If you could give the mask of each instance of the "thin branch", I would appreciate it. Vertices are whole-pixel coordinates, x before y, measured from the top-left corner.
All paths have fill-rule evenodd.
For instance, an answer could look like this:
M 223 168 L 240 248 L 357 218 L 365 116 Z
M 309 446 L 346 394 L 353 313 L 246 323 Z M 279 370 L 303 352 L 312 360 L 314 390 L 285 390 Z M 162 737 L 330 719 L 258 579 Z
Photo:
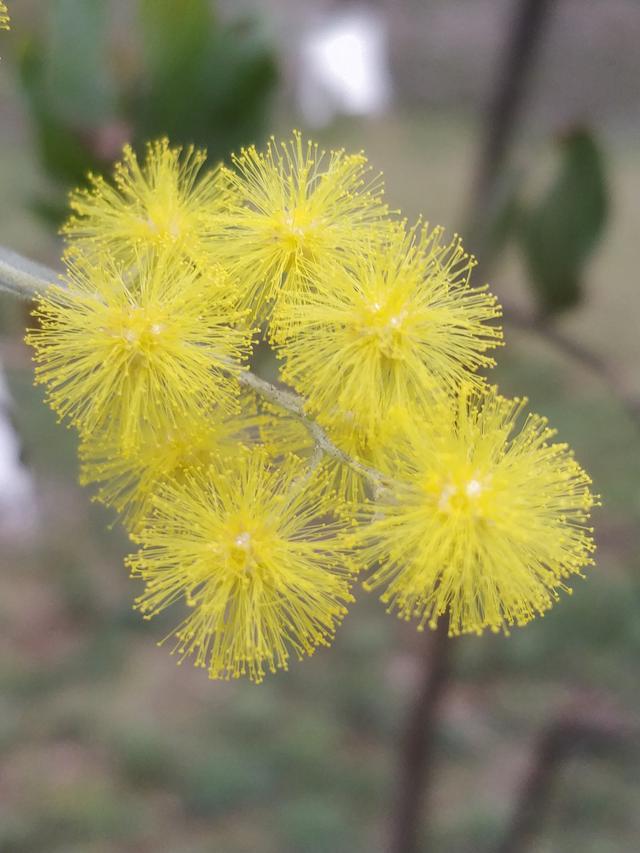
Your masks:
M 0 247 L 0 290 L 26 300 L 31 300 L 50 285 L 58 281 L 58 275 L 52 270 L 28 259 L 4 247 Z
M 336 446 L 319 423 L 311 418 L 306 411 L 306 401 L 300 396 L 291 391 L 277 387 L 248 370 L 244 370 L 236 377 L 240 383 L 250 388 L 265 399 L 290 413 L 304 425 L 312 437 L 316 446 L 326 454 L 346 465 L 363 477 L 371 484 L 375 492 L 379 492 L 387 482 L 387 478 L 378 470 L 361 462 Z M 0 247 L 0 290 L 30 301 L 44 291 L 52 284 L 58 282 L 58 276 L 54 271 L 33 262 L 5 248 Z
M 603 382 L 615 395 L 630 418 L 640 427 L 640 397 L 630 394 L 620 381 L 618 373 L 609 362 L 593 351 L 566 335 L 547 318 L 534 316 L 513 305 L 503 305 L 504 320 L 525 332 L 536 336 L 551 344 L 554 348 L 580 365 Z
M 243 371 L 237 378 L 240 383 L 252 389 L 266 400 L 287 411 L 295 417 L 307 428 L 315 443 L 324 453 L 347 465 L 370 482 L 377 491 L 384 486 L 386 479 L 382 473 L 352 457 L 335 445 L 321 426 L 305 413 L 305 402 L 302 397 L 288 390 L 279 388 L 258 376 L 250 371 Z
M 486 210 L 493 204 L 502 179 L 506 159 L 517 128 L 517 120 L 523 105 L 526 86 L 550 16 L 554 0 L 517 0 L 513 22 L 507 31 L 505 50 L 497 74 L 491 101 L 485 120 L 485 133 L 470 194 L 466 233 L 475 252 L 482 258 L 482 243 L 487 237 L 482 225 L 486 217 Z M 416 853 L 421 820 L 428 825 L 429 816 L 422 807 L 429 795 L 434 776 L 431 765 L 440 698 L 448 685 L 452 652 L 443 627 L 435 637 L 432 653 L 424 663 L 423 681 L 417 692 L 409 715 L 402 748 L 401 776 L 396 807 L 393 817 L 392 853 Z
M 435 778 L 434 765 L 437 726 L 441 700 L 451 676 L 452 652 L 451 641 L 448 635 L 449 619 L 441 618 L 435 631 L 428 634 L 424 659 L 421 663 L 421 680 L 417 687 L 414 701 L 410 709 L 402 736 L 395 808 L 393 815 L 392 834 L 390 853 L 416 853 L 424 848 L 420 845 L 420 827 L 424 811 L 424 798 L 431 788 L 431 781 Z
M 616 749 L 628 750 L 632 744 L 637 743 L 637 725 L 608 708 L 599 707 L 592 697 L 581 697 L 574 704 L 568 707 L 548 723 L 537 739 L 530 762 L 530 766 L 522 781 L 515 808 L 505 834 L 498 846 L 496 853 L 527 853 L 532 847 L 543 826 L 553 798 L 553 789 L 563 766 L 570 757 L 579 751 L 591 754 L 603 752 L 607 754 Z
M 492 203 L 498 186 L 501 182 L 505 163 L 517 128 L 519 115 L 524 104 L 527 85 L 546 29 L 549 24 L 555 0 L 521 0 L 516 5 L 513 21 L 506 31 L 506 46 L 496 76 L 496 82 L 486 114 L 485 124 L 486 132 L 480 149 L 467 219 L 469 224 L 467 234 L 477 236 L 478 227 L 485 217 L 487 205 Z

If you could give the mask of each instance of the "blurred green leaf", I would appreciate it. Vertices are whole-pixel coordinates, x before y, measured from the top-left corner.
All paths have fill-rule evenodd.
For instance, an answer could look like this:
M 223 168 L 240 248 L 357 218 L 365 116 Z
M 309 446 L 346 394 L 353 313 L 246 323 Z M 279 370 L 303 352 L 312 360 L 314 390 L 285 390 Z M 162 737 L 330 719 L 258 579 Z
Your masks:
M 140 18 L 143 38 L 142 47 L 147 66 L 153 76 L 170 78 L 174 74 L 198 63 L 206 51 L 212 20 L 210 3 L 206 0 L 181 0 L 179 14 L 174 0 L 140 0 Z
M 296 799 L 285 801 L 279 812 L 279 827 L 283 850 L 300 851 L 307 853 L 336 853 L 336 851 L 354 851 L 358 849 L 354 828 L 344 804 L 337 798 L 323 798 L 302 796 Z
M 144 135 L 151 137 L 166 133 L 175 138 L 177 130 L 189 128 L 189 113 L 193 107 L 199 106 L 197 89 L 205 61 L 213 23 L 209 4 L 204 0 L 185 0 L 181 5 L 180 14 L 176 15 L 176 5 L 168 0 L 140 0 L 141 45 L 144 62 L 143 80 L 139 98 L 138 109 Z
M 191 815 L 210 818 L 239 808 L 244 808 L 260 799 L 267 799 L 273 790 L 274 779 L 259 754 L 245 754 L 241 750 L 223 746 L 194 766 L 189 766 L 183 785 L 183 798 L 186 811 Z
M 133 65 L 128 74 L 120 74 L 109 58 L 109 0 L 52 0 L 48 7 L 46 35 L 26 43 L 20 62 L 21 78 L 31 112 L 41 163 L 57 185 L 51 196 L 37 201 L 36 208 L 44 219 L 58 223 L 64 218 L 67 190 L 83 183 L 88 171 L 105 172 L 126 138 L 139 150 L 150 139 L 166 135 L 176 144 L 194 143 L 207 148 L 212 160 L 220 159 L 261 135 L 277 74 L 274 56 L 253 19 L 243 19 L 230 25 L 220 23 L 209 0 L 137 0 L 138 27 L 134 35 Z
M 505 174 L 502 179 L 487 213 L 486 222 L 482 228 L 481 250 L 483 268 L 488 268 L 503 251 L 511 240 L 517 237 L 522 223 L 523 209 L 520 193 L 522 182 L 522 176 L 520 172 L 513 171 Z
M 46 81 L 51 111 L 61 119 L 77 127 L 87 127 L 106 121 L 113 113 L 115 102 L 114 86 L 110 73 L 107 52 L 107 3 L 103 0 L 54 0 L 50 4 L 51 12 L 47 54 Z
M 591 132 L 585 128 L 574 128 L 562 138 L 559 169 L 550 189 L 523 219 L 521 236 L 527 269 L 541 309 L 544 313 L 553 313 L 577 305 L 583 296 L 583 275 L 585 263 L 596 245 L 605 224 L 608 205 L 605 171 L 602 156 Z
M 106 102 L 93 87 L 90 68 L 83 69 L 81 61 L 64 63 L 57 56 L 66 46 L 59 46 L 59 38 L 53 35 L 49 43 L 34 41 L 25 41 L 19 61 L 20 76 L 27 97 L 35 128 L 37 145 L 41 162 L 46 170 L 55 181 L 70 187 L 83 181 L 87 172 L 104 165 L 94 154 L 87 131 L 98 114 L 106 109 Z M 60 211 L 67 208 L 62 199 L 40 199 L 34 204 L 45 220 L 60 219 Z M 86 78 L 83 84 L 69 82 L 68 77 Z M 95 99 L 96 110 L 89 109 L 84 102 Z M 52 28 L 55 32 L 61 25 L 53 16 Z M 91 32 L 81 38 L 91 38 Z M 72 48 L 66 45 L 67 52 Z M 78 118 L 72 120 L 74 113 Z
M 272 55 L 259 38 L 252 23 L 247 21 L 233 26 L 221 26 L 215 18 L 208 3 L 197 0 L 186 1 L 179 22 L 175 16 L 175 7 L 163 0 L 141 0 L 141 19 L 146 65 L 136 111 L 139 117 L 141 136 L 146 139 L 167 133 L 172 140 L 206 145 L 213 159 L 222 158 L 231 150 L 248 141 L 264 118 L 263 111 L 277 75 L 275 62 Z

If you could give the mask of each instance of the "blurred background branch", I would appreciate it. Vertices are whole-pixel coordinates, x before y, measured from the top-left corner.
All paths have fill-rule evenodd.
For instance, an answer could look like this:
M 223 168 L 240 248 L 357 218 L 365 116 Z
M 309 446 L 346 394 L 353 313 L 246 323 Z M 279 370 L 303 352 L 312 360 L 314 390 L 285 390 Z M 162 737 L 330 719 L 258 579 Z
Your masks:
M 548 318 L 535 316 L 513 304 L 502 304 L 506 322 L 525 333 L 540 337 L 569 359 L 575 361 L 586 370 L 594 375 L 613 393 L 628 416 L 640 429 L 640 395 L 634 395 L 625 386 L 615 365 L 602 357 L 596 352 L 563 333 Z
M 421 638 L 423 657 L 419 659 L 419 682 L 407 715 L 399 746 L 400 765 L 392 827 L 390 853 L 413 853 L 425 849 L 421 839 L 421 826 L 425 811 L 425 800 L 437 778 L 437 763 L 436 758 L 437 732 L 441 702 L 452 674 L 452 662 L 453 642 L 448 635 L 448 618 L 441 617 L 436 630 L 426 632 Z
M 591 756 L 614 754 L 630 749 L 636 754 L 638 749 L 638 730 L 628 718 L 591 697 L 583 696 L 576 699 L 550 720 L 539 736 L 532 752 L 530 768 L 524 777 L 516 799 L 515 809 L 503 840 L 498 846 L 496 853 L 527 853 L 532 850 L 536 837 L 542 830 L 553 796 L 554 783 L 568 759 L 579 752 Z
M 542 338 L 609 384 L 627 413 L 640 425 L 640 405 L 620 386 L 615 369 L 590 349 L 572 341 L 553 326 L 552 315 L 580 302 L 582 269 L 604 226 L 607 203 L 604 171 L 599 152 L 588 129 L 573 128 L 562 141 L 564 152 L 556 182 L 537 207 L 526 212 L 512 194 L 503 192 L 510 185 L 508 172 L 519 119 L 526 103 L 527 84 L 551 21 L 555 0 L 519 0 L 514 4 L 513 21 L 505 30 L 508 35 L 486 115 L 464 231 L 480 261 L 479 276 L 504 248 L 507 238 L 514 233 L 523 248 L 539 310 L 531 316 L 515 306 L 505 307 L 505 322 Z M 438 777 L 431 766 L 441 698 L 451 678 L 452 654 L 441 623 L 424 662 L 423 682 L 416 689 L 400 749 L 399 794 L 393 824 L 392 853 L 412 853 L 426 848 L 420 844 L 420 822 L 426 819 L 428 828 L 429 789 Z M 546 776 L 564 744 L 566 728 L 553 727 L 552 747 L 543 746 L 539 779 L 533 798 L 546 795 Z M 499 853 L 519 853 L 514 828 Z M 540 808 L 533 804 L 528 814 L 527 832 L 533 832 Z M 553 759 L 544 756 L 553 749 Z M 530 796 L 525 790 L 523 802 Z
M 467 225 L 464 232 L 480 259 L 487 237 L 481 234 L 489 219 L 487 212 L 495 209 L 497 192 L 504 179 L 504 171 L 511 154 L 510 148 L 516 132 L 519 117 L 525 103 L 528 78 L 536 60 L 540 44 L 550 23 L 552 10 L 557 0 L 518 0 L 513 5 L 513 19 L 504 29 L 506 38 L 493 89 L 485 116 L 485 122 L 474 176 L 471 187 L 469 209 L 466 219 Z
M 527 77 L 535 60 L 553 2 L 549 0 L 517 0 L 514 24 L 504 30 L 508 33 L 489 108 L 486 114 L 480 155 L 470 194 L 471 200 L 467 229 L 475 252 L 481 259 L 489 236 L 482 231 L 487 227 L 486 211 L 495 208 L 494 199 L 510 155 L 510 143 L 514 136 L 525 96 Z M 424 820 L 429 831 L 430 789 L 437 778 L 433 763 L 441 700 L 452 676 L 452 652 L 447 620 L 441 619 L 430 646 L 430 653 L 422 663 L 423 673 L 414 695 L 400 747 L 399 791 L 393 823 L 394 834 L 390 853 L 413 853 L 427 849 L 421 842 L 421 825 Z

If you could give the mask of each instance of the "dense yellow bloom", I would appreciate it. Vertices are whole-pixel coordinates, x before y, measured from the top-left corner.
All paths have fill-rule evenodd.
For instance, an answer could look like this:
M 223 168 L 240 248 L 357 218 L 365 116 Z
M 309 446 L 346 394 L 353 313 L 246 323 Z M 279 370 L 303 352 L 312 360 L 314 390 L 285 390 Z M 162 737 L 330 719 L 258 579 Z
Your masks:
M 543 418 L 530 414 L 519 428 L 517 423 L 525 402 L 505 399 L 489 388 L 484 398 L 463 392 L 458 407 L 439 405 L 427 422 L 408 422 L 389 465 L 398 483 L 392 491 L 384 494 L 376 507 L 376 517 L 366 534 L 364 555 L 369 565 L 379 565 L 365 586 L 371 589 L 383 588 L 382 599 L 403 618 L 417 617 L 420 626 L 434 627 L 440 614 L 449 613 L 451 634 L 506 629 L 512 625 L 522 625 L 549 608 L 567 588 L 565 580 L 592 563 L 592 529 L 586 525 L 595 500 L 589 489 L 590 480 L 564 444 L 549 443 L 554 433 Z
M 256 414 L 256 406 L 254 400 L 244 397 L 240 414 L 213 409 L 206 418 L 178 417 L 174 428 L 159 436 L 151 434 L 147 441 L 142 441 L 133 454 L 124 454 L 118 441 L 106 439 L 101 434 L 86 441 L 80 447 L 81 468 L 80 481 L 82 485 L 95 484 L 99 486 L 95 499 L 107 506 L 113 507 L 120 515 L 122 522 L 128 530 L 135 531 L 143 519 L 151 513 L 153 497 L 165 483 L 175 480 L 181 481 L 187 471 L 195 469 L 209 469 L 214 462 L 236 456 L 240 447 L 249 446 L 257 441 L 264 418 Z
M 207 153 L 193 148 L 170 147 L 167 138 L 147 144 L 145 162 L 141 164 L 130 146 L 125 147 L 122 160 L 115 167 L 113 186 L 100 176 L 90 176 L 90 188 L 77 190 L 71 194 L 70 201 L 73 214 L 63 228 L 63 232 L 74 249 L 79 249 L 85 253 L 106 251 L 114 258 L 129 263 L 137 252 L 174 246 L 193 262 L 208 262 L 203 240 L 225 205 L 225 193 L 218 169 L 201 174 Z
M 244 288 L 245 304 L 262 317 L 266 309 L 266 303 L 278 298 L 281 289 L 294 290 L 307 285 L 305 273 L 314 273 L 329 262 L 336 263 L 346 254 L 361 252 L 364 241 L 372 242 L 386 235 L 393 226 L 386 217 L 389 209 L 382 201 L 382 186 L 379 177 L 370 178 L 366 159 L 363 154 L 348 155 L 342 150 L 326 153 L 310 141 L 305 143 L 298 132 L 288 143 L 271 140 L 264 154 L 252 146 L 233 159 L 235 170 L 223 170 L 233 198 L 224 221 L 224 227 L 214 242 L 221 258 Z
M 129 560 L 133 573 L 147 584 L 136 605 L 148 618 L 181 600 L 189 613 L 176 631 L 180 656 L 194 658 L 195 665 L 207 668 L 211 678 L 247 677 L 260 682 L 266 672 L 287 667 L 291 654 L 301 657 L 312 653 L 317 646 L 328 644 L 350 601 L 351 565 L 339 546 L 340 524 L 327 522 L 327 501 L 322 478 L 306 476 L 297 459 L 284 460 L 278 468 L 272 468 L 261 451 L 239 455 L 234 463 L 220 468 L 186 474 L 182 482 L 169 484 L 155 500 L 155 511 L 140 534 L 141 551 Z
M 47 385 L 49 405 L 78 428 L 83 437 L 102 435 L 119 442 L 125 452 L 137 446 L 150 432 L 160 437 L 175 430 L 185 416 L 202 417 L 214 403 L 232 410 L 239 390 L 232 374 L 237 374 L 250 346 L 250 332 L 240 325 L 241 317 L 230 305 L 223 272 L 212 270 L 208 277 L 200 277 L 192 266 L 168 252 L 153 260 L 141 257 L 132 269 L 121 268 L 106 258 L 70 263 L 65 286 L 52 286 L 39 300 L 35 314 L 40 325 L 29 332 L 27 340 L 35 348 L 36 381 Z
M 331 418 L 333 412 L 351 417 L 355 431 L 374 434 L 394 407 L 425 406 L 435 392 L 455 390 L 465 378 L 481 383 L 471 372 L 494 363 L 486 352 L 501 343 L 501 329 L 489 324 L 501 314 L 494 298 L 484 287 L 471 288 L 468 281 L 475 262 L 463 249 L 458 238 L 447 244 L 439 227 L 429 231 L 426 227 L 394 236 L 384 250 L 366 252 L 353 258 L 351 270 L 327 266 L 317 274 L 315 292 L 307 294 L 303 300 L 288 298 L 280 305 L 276 319 L 281 354 L 286 358 L 282 376 L 306 397 L 312 412 Z
M 255 682 L 330 643 L 349 606 L 356 568 L 368 568 L 367 589 L 378 591 L 391 612 L 433 628 L 445 616 L 451 634 L 508 630 L 547 611 L 594 560 L 590 510 L 596 505 L 589 478 L 541 416 L 523 416 L 525 401 L 503 399 L 481 376 L 502 340 L 499 305 L 485 287 L 470 287 L 475 259 L 438 227 L 394 221 L 383 201 L 382 184 L 361 153 L 325 152 L 295 131 L 288 143 L 271 140 L 262 153 L 252 146 L 233 158 L 233 166 L 204 171 L 205 152 L 171 147 L 166 139 L 149 144 L 141 162 L 127 145 L 110 183 L 99 176 L 71 196 L 72 215 L 63 230 L 68 242 L 66 279 L 40 295 L 27 341 L 33 346 L 37 382 L 46 386 L 49 405 L 80 432 L 81 482 L 97 485 L 96 499 L 116 510 L 139 549 L 126 563 L 144 586 L 135 606 L 148 620 L 173 606 L 182 612 L 173 650 L 218 679 L 246 677 Z M 254 334 L 249 319 L 271 322 L 265 334 L 282 363 L 280 381 L 302 394 L 281 393 L 246 370 Z M 0 29 L 8 24 L 5 4 L 0 0 Z
M 10 20 L 7 7 L 6 7 L 5 3 L 0 1 L 0 29 L 10 30 Z

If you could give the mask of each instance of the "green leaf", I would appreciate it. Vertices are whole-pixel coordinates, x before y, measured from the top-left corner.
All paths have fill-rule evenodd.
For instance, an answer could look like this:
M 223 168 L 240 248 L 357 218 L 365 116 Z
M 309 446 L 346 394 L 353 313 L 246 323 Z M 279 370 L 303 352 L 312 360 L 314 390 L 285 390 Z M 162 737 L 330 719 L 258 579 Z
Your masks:
M 56 0 L 52 3 L 48 38 L 44 41 L 33 40 L 24 42 L 19 60 L 21 80 L 30 108 L 40 160 L 51 177 L 63 186 L 65 194 L 70 187 L 83 183 L 88 171 L 102 169 L 105 165 L 92 144 L 96 130 L 108 123 L 115 111 L 115 102 L 105 57 L 105 0 Z M 44 219 L 59 223 L 64 216 L 66 199 L 37 199 L 35 207 Z
M 208 149 L 212 161 L 226 157 L 230 151 L 261 136 L 277 73 L 274 57 L 253 19 L 243 19 L 230 26 L 219 24 L 210 0 L 135 0 L 139 26 L 134 34 L 136 67 L 123 76 L 108 60 L 108 14 L 111 0 L 51 0 L 47 5 L 48 25 L 46 38 L 30 40 L 23 50 L 20 69 L 34 127 L 41 162 L 65 194 L 72 186 L 84 183 L 87 171 L 106 172 L 115 153 L 102 144 L 110 128 L 124 128 L 138 150 L 147 140 L 167 134 L 175 145 L 194 143 Z M 38 204 L 40 212 L 50 218 L 61 206 L 52 198 Z
M 50 27 L 46 58 L 46 80 L 50 109 L 59 119 L 68 121 L 78 127 L 88 127 L 107 120 L 113 114 L 115 103 L 114 85 L 110 75 L 107 51 L 107 3 L 103 0 L 53 0 L 51 7 Z
M 19 65 L 22 83 L 29 103 L 35 128 L 37 145 L 42 163 L 51 176 L 69 186 L 83 181 L 87 172 L 98 165 L 74 127 L 56 115 L 50 98 L 47 84 L 45 59 L 42 54 L 40 44 L 33 42 L 26 42 L 23 47 Z
M 496 260 L 510 242 L 519 235 L 523 214 L 522 200 L 520 196 L 522 181 L 521 172 L 511 171 L 504 174 L 490 204 L 485 212 L 485 221 L 477 226 L 480 236 L 478 241 L 481 248 L 481 259 L 483 271 L 488 269 Z
M 199 116 L 204 67 L 214 25 L 209 5 L 205 0 L 183 0 L 178 14 L 175 2 L 171 0 L 140 0 L 141 43 L 144 65 L 142 89 L 137 104 L 141 135 L 149 138 L 167 134 L 174 141 L 195 141 L 189 127 L 201 120 Z
M 176 72 L 180 73 L 190 66 L 197 65 L 206 49 L 212 25 L 211 5 L 209 0 L 183 0 L 178 4 L 173 0 L 139 0 L 139 11 L 142 33 L 142 47 L 145 63 L 152 75 L 169 78 Z
M 137 134 L 140 140 L 166 134 L 175 142 L 193 142 L 207 147 L 212 159 L 222 158 L 239 145 L 251 141 L 261 130 L 269 96 L 278 78 L 273 54 L 258 36 L 253 21 L 245 20 L 231 26 L 221 26 L 211 12 L 210 4 L 196 0 L 188 0 L 181 9 L 180 19 L 176 21 L 175 6 L 165 0 L 139 0 L 146 61 L 143 84 L 134 105 L 138 121 Z
M 584 268 L 602 233 L 608 211 L 608 195 L 602 155 L 590 131 L 585 128 L 574 128 L 560 140 L 560 161 L 557 173 L 548 191 L 523 219 L 521 237 L 525 260 L 532 285 L 542 313 L 554 313 L 576 305 L 582 300 Z

